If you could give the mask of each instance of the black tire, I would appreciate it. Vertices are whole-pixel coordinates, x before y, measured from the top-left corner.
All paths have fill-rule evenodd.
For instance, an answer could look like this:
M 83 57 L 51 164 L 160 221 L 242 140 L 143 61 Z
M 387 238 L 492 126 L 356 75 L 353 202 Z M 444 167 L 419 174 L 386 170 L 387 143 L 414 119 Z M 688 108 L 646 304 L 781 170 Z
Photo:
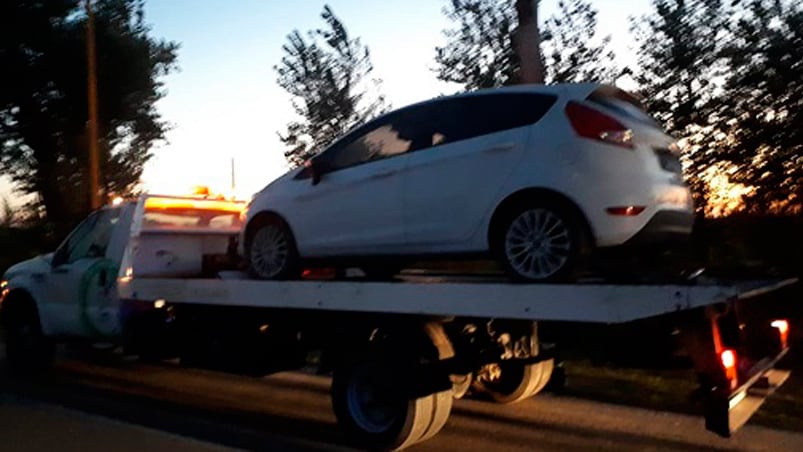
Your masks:
M 246 252 L 249 263 L 249 272 L 257 278 L 268 280 L 279 280 L 296 279 L 300 277 L 301 269 L 300 261 L 294 237 L 286 223 L 275 217 L 263 217 L 252 227 L 247 240 L 247 247 Z
M 19 376 L 30 377 L 42 375 L 51 368 L 54 355 L 54 344 L 43 334 L 37 309 L 31 300 L 16 300 L 14 308 L 5 313 L 4 323 L 6 356 L 7 365 L 11 374 Z
M 533 397 L 545 388 L 551 379 L 554 367 L 554 359 L 550 359 L 529 364 L 518 361 L 503 361 L 497 364 L 496 377 L 492 379 L 478 377 L 474 379 L 473 389 L 479 394 L 483 394 L 495 402 L 502 404 L 512 404 Z M 537 322 L 527 322 L 517 327 L 511 326 L 516 334 L 525 334 L 529 339 L 530 356 L 537 356 L 541 349 Z
M 541 202 L 521 203 L 503 213 L 500 225 L 496 230 L 496 236 L 492 238 L 492 248 L 506 272 L 513 280 L 522 282 L 567 283 L 575 281 L 586 268 L 591 251 L 589 235 L 580 216 L 575 210 L 557 201 L 539 201 Z
M 460 399 L 466 396 L 471 388 L 473 383 L 473 374 L 469 373 L 464 375 L 451 375 L 450 378 L 452 382 L 453 386 L 453 397 L 456 399 Z
M 534 396 L 543 390 L 550 381 L 555 362 L 551 359 L 533 364 L 525 364 L 510 362 L 499 363 L 500 377 L 495 382 L 476 380 L 473 387 L 476 391 L 486 395 L 496 403 L 505 404 L 516 403 Z
M 427 439 L 438 433 L 448 420 L 453 401 L 452 388 L 418 396 L 408 396 L 404 385 L 408 383 L 405 373 L 411 368 L 404 369 L 406 365 L 414 366 L 416 361 L 409 360 L 399 354 L 385 353 L 380 350 L 373 350 L 338 366 L 333 373 L 331 393 L 333 408 L 339 424 L 359 446 L 371 450 L 400 450 Z M 423 329 L 438 352 L 436 356 L 421 357 L 425 359 L 445 359 L 453 355 L 453 350 L 440 325 L 429 324 Z

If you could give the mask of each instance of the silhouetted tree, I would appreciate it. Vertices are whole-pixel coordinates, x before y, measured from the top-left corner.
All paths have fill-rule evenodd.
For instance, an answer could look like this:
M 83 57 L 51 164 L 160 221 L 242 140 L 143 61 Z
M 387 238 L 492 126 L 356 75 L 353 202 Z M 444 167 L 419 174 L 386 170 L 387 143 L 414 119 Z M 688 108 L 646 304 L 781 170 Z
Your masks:
M 465 90 L 511 85 L 519 83 L 520 60 L 516 52 L 513 37 L 518 21 L 515 1 L 510 0 L 450 0 L 443 13 L 454 23 L 454 27 L 444 31 L 447 43 L 436 48 L 436 73 L 440 80 L 461 84 Z M 596 11 L 587 0 L 560 0 L 558 13 L 546 19 L 540 37 L 545 79 L 547 83 L 594 81 L 612 82 L 617 73 L 614 56 L 608 47 L 609 37 L 597 37 L 596 26 Z
M 688 179 L 694 189 L 697 207 L 702 212 L 706 211 L 710 189 L 709 182 L 713 176 L 724 176 L 732 183 L 741 183 L 750 190 L 744 197 L 746 209 L 752 212 L 799 212 L 803 203 L 803 137 L 801 105 L 803 97 L 803 43 L 803 13 L 798 3 L 778 0 L 757 0 L 737 1 L 727 6 L 720 0 L 654 0 L 654 13 L 637 21 L 634 27 L 639 48 L 639 67 L 636 78 L 650 112 L 664 123 L 672 133 L 686 141 L 684 160 Z
M 727 13 L 719 0 L 653 0 L 653 11 L 650 15 L 634 20 L 633 29 L 638 47 L 638 67 L 634 77 L 639 86 L 647 109 L 674 135 L 686 138 L 687 143 L 684 149 L 685 171 L 694 191 L 696 207 L 702 212 L 706 208 L 708 187 L 705 177 L 715 166 L 725 140 L 719 119 L 710 115 L 717 101 L 717 88 L 713 81 L 725 72 L 721 54 L 727 22 Z
M 17 190 L 23 193 L 34 193 L 46 212 L 47 219 L 63 226 L 86 214 L 89 209 L 87 168 L 88 144 L 86 129 L 87 101 L 86 17 L 78 1 L 60 0 L 37 2 L 22 0 L 7 0 L 0 3 L 0 66 L 3 76 L 0 92 L 0 169 L 12 179 Z M 144 21 L 142 0 L 95 0 L 99 114 L 99 127 L 101 139 L 101 184 L 106 192 L 125 193 L 137 185 L 153 144 L 163 139 L 167 127 L 154 105 L 164 95 L 160 78 L 174 68 L 177 44 L 152 38 Z
M 546 63 L 546 80 L 552 83 L 593 82 L 613 83 L 619 75 L 620 71 L 617 66 L 614 52 L 609 48 L 610 36 L 597 37 L 597 10 L 593 8 L 590 2 L 581 0 L 560 0 L 558 4 L 558 13 L 548 18 L 543 26 L 545 38 L 542 43 L 542 49 Z
M 730 143 L 720 157 L 733 164 L 739 169 L 729 177 L 754 189 L 745 199 L 748 210 L 755 212 L 801 212 L 803 208 L 803 8 L 799 2 L 770 0 L 750 0 L 740 4 L 746 10 L 732 27 L 734 37 L 724 49 L 728 60 L 727 83 L 716 115 L 731 126 L 729 131 Z
M 278 74 L 277 83 L 292 96 L 294 109 L 300 118 L 289 123 L 284 134 L 279 134 L 281 140 L 288 148 L 284 154 L 291 166 L 298 166 L 316 154 L 351 128 L 384 111 L 386 107 L 383 96 L 370 91 L 378 87 L 379 81 L 368 79 L 373 69 L 368 47 L 362 44 L 359 38 L 351 37 L 343 24 L 334 14 L 330 6 L 325 6 L 321 15 L 326 28 L 308 31 L 305 38 L 297 29 L 287 36 L 287 42 L 282 48 L 285 55 L 275 69 Z
M 10 228 L 13 224 L 15 220 L 15 213 L 13 208 L 9 202 L 7 198 L 3 197 L 4 198 L 0 198 L 0 210 L 2 213 L 0 216 L 0 228 Z

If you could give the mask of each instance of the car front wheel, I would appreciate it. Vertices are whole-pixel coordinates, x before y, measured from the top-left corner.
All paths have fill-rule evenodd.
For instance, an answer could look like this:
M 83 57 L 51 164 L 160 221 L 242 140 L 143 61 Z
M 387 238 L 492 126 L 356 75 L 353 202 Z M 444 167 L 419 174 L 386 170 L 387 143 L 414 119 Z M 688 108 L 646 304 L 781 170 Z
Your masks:
M 270 280 L 292 279 L 298 277 L 300 270 L 299 258 L 294 239 L 288 227 L 282 222 L 276 219 L 270 219 L 263 222 L 256 227 L 249 241 L 248 255 L 251 273 L 258 278 Z

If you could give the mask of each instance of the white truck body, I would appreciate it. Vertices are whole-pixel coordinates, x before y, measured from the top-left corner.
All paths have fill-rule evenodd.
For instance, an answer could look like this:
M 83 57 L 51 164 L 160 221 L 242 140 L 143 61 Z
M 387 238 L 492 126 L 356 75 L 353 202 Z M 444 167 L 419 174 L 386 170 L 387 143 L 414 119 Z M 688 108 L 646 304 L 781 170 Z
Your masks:
M 743 307 L 746 300 L 790 284 L 795 280 L 716 284 L 618 285 L 610 284 L 522 285 L 491 278 L 430 276 L 408 272 L 393 282 L 370 282 L 352 278 L 338 280 L 262 281 L 248 279 L 236 255 L 244 203 L 204 198 L 148 195 L 96 211 L 77 227 L 55 252 L 17 264 L 7 271 L 0 286 L 0 317 L 7 332 L 7 359 L 27 369 L 43 367 L 52 355 L 51 340 L 67 338 L 145 345 L 138 351 L 175 345 L 182 363 L 208 363 L 217 358 L 228 365 L 227 371 L 260 375 L 274 368 L 274 362 L 296 363 L 315 346 L 334 368 L 332 399 L 337 418 L 362 444 L 374 449 L 399 449 L 429 438 L 445 425 L 453 396 L 473 385 L 499 403 L 510 403 L 532 396 L 544 388 L 553 372 L 554 350 L 540 345 L 536 321 L 623 323 L 677 312 L 685 345 L 699 375 L 705 399 L 706 428 L 726 437 L 745 422 L 769 393 L 789 376 L 771 369 L 787 351 L 788 322 L 764 318 Z M 369 385 L 365 391 L 398 401 L 389 404 L 380 424 L 368 422 L 362 385 Z M 744 331 L 757 332 L 765 346 L 753 353 Z M 765 388 L 759 397 L 752 389 Z

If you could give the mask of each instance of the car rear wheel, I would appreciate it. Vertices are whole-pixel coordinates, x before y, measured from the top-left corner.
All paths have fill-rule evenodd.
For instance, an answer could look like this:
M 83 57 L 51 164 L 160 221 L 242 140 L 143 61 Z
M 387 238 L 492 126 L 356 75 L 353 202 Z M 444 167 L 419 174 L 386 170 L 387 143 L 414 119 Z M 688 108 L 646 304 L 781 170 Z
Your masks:
M 286 224 L 279 220 L 270 218 L 264 221 L 255 227 L 248 241 L 248 256 L 250 264 L 250 270 L 253 275 L 261 279 L 276 280 L 297 278 L 300 273 L 300 266 L 298 254 L 293 236 Z
M 535 282 L 572 282 L 582 270 L 589 252 L 589 239 L 577 214 L 557 203 L 542 203 L 540 204 L 521 205 L 510 211 L 505 220 L 496 241 L 496 251 L 508 274 L 515 280 Z

